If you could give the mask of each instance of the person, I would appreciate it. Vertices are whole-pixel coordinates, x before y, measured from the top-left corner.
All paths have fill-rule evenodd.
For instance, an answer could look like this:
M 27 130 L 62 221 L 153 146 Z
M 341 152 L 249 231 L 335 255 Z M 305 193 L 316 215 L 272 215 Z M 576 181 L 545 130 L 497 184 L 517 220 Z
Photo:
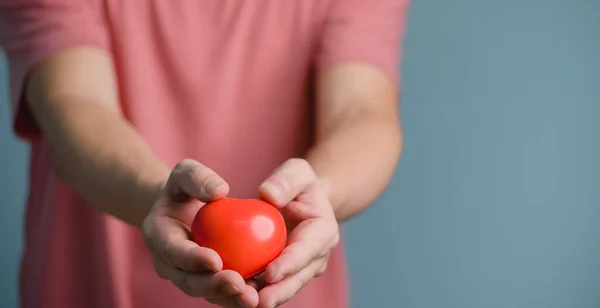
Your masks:
M 0 43 L 8 59 L 14 131 L 31 145 L 30 175 L 20 287 L 21 307 L 104 307 L 238 307 L 339 308 L 349 306 L 347 277 L 339 225 L 367 208 L 385 190 L 401 154 L 402 136 L 398 113 L 400 57 L 407 0 L 292 0 L 288 1 L 184 0 L 179 1 L 115 0 L 1 0 L 0 5 Z M 257 279 L 244 281 L 238 273 L 222 269 L 222 261 L 214 251 L 196 245 L 189 237 L 191 221 L 202 204 L 224 197 L 264 199 L 280 209 L 290 231 L 286 248 Z

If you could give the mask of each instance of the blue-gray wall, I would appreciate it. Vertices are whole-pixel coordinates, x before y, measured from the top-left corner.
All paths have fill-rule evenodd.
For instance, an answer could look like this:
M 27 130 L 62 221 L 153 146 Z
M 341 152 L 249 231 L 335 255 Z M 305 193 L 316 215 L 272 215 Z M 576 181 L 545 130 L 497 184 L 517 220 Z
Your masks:
M 346 237 L 353 279 L 353 307 L 460 308 L 600 308 L 600 139 L 600 46 L 600 0 L 513 0 L 501 1 L 479 0 L 413 0 L 403 69 L 405 93 L 402 108 L 406 135 L 405 154 L 390 190 L 374 208 L 347 225 Z M 0 76 L 0 193 L 3 212 L 0 218 L 0 307 L 15 307 L 17 267 L 21 246 L 21 223 L 27 151 L 9 132 L 4 76 Z M 6 71 L 2 62 L 0 72 Z
M 23 235 L 22 235 L 24 207 L 26 195 L 28 149 L 25 144 L 17 140 L 12 134 L 10 123 L 10 118 L 6 78 L 7 64 L 0 52 L 0 308 L 13 308 L 17 306 L 19 260 L 21 252 Z

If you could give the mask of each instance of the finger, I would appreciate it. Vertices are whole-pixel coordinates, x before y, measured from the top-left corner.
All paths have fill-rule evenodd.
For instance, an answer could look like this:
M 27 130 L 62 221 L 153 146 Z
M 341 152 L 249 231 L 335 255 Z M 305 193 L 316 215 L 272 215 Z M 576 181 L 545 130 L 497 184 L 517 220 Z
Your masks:
M 199 246 L 193 242 L 188 240 L 178 240 L 174 241 L 171 241 L 164 250 L 165 261 L 174 267 L 187 272 L 216 272 L 223 268 L 222 261 L 219 255 L 214 250 Z
M 266 181 L 260 186 L 259 191 L 262 198 L 268 202 L 273 204 L 279 207 L 283 207 L 292 201 L 298 195 L 316 180 L 316 176 L 311 166 L 306 160 L 295 158 L 288 160 L 272 173 Z
M 199 246 L 195 243 L 189 240 L 188 232 L 183 223 L 169 217 L 159 217 L 149 220 L 144 226 L 144 242 L 153 253 L 166 264 L 184 271 L 192 272 L 217 271 L 222 268 L 222 261 L 220 257 L 214 250 Z
M 222 298 L 210 298 L 206 300 L 218 306 L 229 308 L 229 307 L 234 308 L 242 307 L 243 308 L 253 308 L 257 307 L 259 300 L 259 296 L 257 291 L 253 288 L 249 286 L 246 286 L 241 294 L 234 296 L 230 296 Z
M 229 186 L 216 172 L 209 168 L 194 160 L 188 159 L 184 159 L 175 166 L 169 178 L 165 187 L 165 191 L 168 197 L 173 201 L 181 203 L 187 201 L 191 197 L 199 200 L 203 202 L 210 202 L 226 196 L 229 191 Z
M 246 287 L 246 285 L 242 277 L 236 272 L 230 270 L 226 270 L 211 274 L 194 274 L 190 275 L 181 271 L 184 276 L 186 276 L 187 286 L 200 297 L 207 298 L 218 298 L 241 294 Z
M 329 227 L 324 224 L 307 220 L 298 225 L 290 235 L 289 244 L 276 259 L 267 266 L 264 272 L 265 280 L 269 283 L 275 283 L 300 271 L 314 260 L 330 254 L 337 245 L 339 241 L 339 233 L 337 228 Z
M 272 308 L 280 306 L 288 301 L 312 279 L 325 271 L 326 265 L 325 260 L 320 260 L 310 264 L 310 265 L 294 275 L 287 278 L 275 284 L 272 284 L 267 286 L 259 292 L 259 308 Z
M 162 263 L 156 271 L 161 273 L 161 277 L 165 277 L 170 280 L 181 290 L 186 294 L 193 297 L 212 298 L 220 298 L 238 295 L 242 293 L 246 287 L 246 285 L 242 277 L 236 272 L 227 270 L 214 273 L 202 273 L 198 274 L 185 272 Z
M 246 281 L 247 285 L 251 286 L 252 287 L 258 291 L 265 287 L 266 283 L 265 279 L 264 278 L 264 273 L 262 273 L 257 276 L 253 278 Z

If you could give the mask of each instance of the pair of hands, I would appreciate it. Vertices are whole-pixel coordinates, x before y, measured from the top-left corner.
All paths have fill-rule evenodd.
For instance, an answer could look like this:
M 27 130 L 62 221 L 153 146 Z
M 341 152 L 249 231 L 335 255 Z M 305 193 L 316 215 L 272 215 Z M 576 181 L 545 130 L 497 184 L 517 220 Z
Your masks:
M 160 277 L 170 280 L 187 295 L 202 298 L 221 307 L 256 307 L 265 308 L 278 307 L 289 300 L 312 279 L 325 272 L 329 257 L 339 242 L 339 227 L 332 207 L 322 186 L 308 162 L 302 159 L 290 159 L 281 166 L 260 186 L 259 191 L 262 199 L 278 207 L 285 219 L 288 230 L 288 243 L 280 256 L 268 265 L 264 272 L 255 279 L 246 281 L 236 272 L 222 269 L 222 261 L 215 251 L 199 246 L 190 240 L 190 228 L 196 213 L 203 204 L 226 196 L 229 191 L 228 184 L 212 170 L 193 160 L 183 160 L 173 169 L 161 195 L 145 220 L 142 228 L 144 241 L 152 254 L 156 271 Z

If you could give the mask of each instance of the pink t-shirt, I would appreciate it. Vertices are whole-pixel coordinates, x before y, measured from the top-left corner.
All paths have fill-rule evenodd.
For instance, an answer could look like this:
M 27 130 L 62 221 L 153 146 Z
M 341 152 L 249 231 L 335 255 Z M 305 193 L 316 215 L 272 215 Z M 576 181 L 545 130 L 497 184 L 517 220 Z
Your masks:
M 149 253 L 142 244 L 140 231 L 90 207 L 70 188 L 52 173 L 47 145 L 21 98 L 24 79 L 32 67 L 48 56 L 69 47 L 85 45 L 103 48 L 113 55 L 117 70 L 121 104 L 127 119 L 136 127 L 158 156 L 171 166 L 183 158 L 194 158 L 213 168 L 229 182 L 233 197 L 256 197 L 258 186 L 274 168 L 288 158 L 303 156 L 312 142 L 314 74 L 325 67 L 350 61 L 370 63 L 397 79 L 406 4 L 406 0 L 113 0 L 1 0 L 0 5 L 0 42 L 8 55 L 16 134 L 31 142 L 30 192 L 27 204 L 25 246 L 21 275 L 21 302 L 23 307 L 80 308 L 107 307 L 129 308 L 138 307 L 213 307 L 203 300 L 188 297 L 155 274 Z M 347 280 L 343 251 L 340 247 L 334 254 L 325 274 L 308 285 L 285 306 L 289 308 L 339 308 L 348 306 Z

